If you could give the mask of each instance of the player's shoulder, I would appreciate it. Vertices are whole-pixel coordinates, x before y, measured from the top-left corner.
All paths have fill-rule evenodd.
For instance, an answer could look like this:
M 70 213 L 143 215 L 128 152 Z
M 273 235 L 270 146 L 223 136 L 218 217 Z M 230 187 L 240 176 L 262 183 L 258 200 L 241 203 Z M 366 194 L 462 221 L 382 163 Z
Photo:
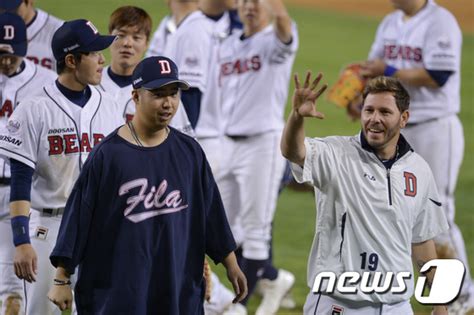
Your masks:
M 193 35 L 198 37 L 200 36 L 199 32 L 208 33 L 206 32 L 212 31 L 212 24 L 210 20 L 202 11 L 199 10 L 192 13 L 181 22 L 177 29 L 177 34 L 188 32 L 193 32 Z
M 40 14 L 45 16 L 46 25 L 47 25 L 51 28 L 56 29 L 60 27 L 64 22 L 65 21 L 41 9 L 37 8 L 36 10 L 38 15 Z
M 197 157 L 204 155 L 204 151 L 196 139 L 170 126 L 169 125 L 171 139 L 172 138 L 175 143 L 174 147 L 179 148 L 184 152 L 182 153 L 188 152 L 185 154 L 190 154 Z
M 435 3 L 431 3 L 429 10 L 430 8 L 429 16 L 432 24 L 433 23 L 439 25 L 447 26 L 448 25 L 455 26 L 459 29 L 458 23 L 454 15 L 447 9 Z

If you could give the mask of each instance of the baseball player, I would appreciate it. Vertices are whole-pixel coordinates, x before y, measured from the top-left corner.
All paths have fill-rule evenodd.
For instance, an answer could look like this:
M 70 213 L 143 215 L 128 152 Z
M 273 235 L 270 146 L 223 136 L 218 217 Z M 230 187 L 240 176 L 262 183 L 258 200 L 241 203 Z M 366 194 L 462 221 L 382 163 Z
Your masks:
M 9 0 L 7 1 L 1 1 L 9 8 L 3 8 L 10 11 L 15 10 L 23 19 L 27 26 L 28 49 L 27 54 L 27 58 L 37 64 L 48 69 L 56 70 L 55 68 L 56 64 L 51 47 L 51 42 L 54 32 L 65 22 L 40 9 L 34 7 L 35 0 Z
M 316 91 L 321 75 L 313 81 L 309 72 L 303 85 L 295 78 L 295 92 L 293 98 L 293 107 L 284 130 L 281 145 L 283 155 L 292 162 L 292 171 L 298 181 L 311 183 L 315 188 L 318 209 L 315 236 L 308 264 L 308 285 L 312 287 L 316 276 L 323 271 L 332 271 L 338 276 L 345 272 L 380 272 L 385 275 L 389 272 L 411 271 L 413 276 L 412 257 L 420 268 L 426 262 L 437 257 L 433 238 L 447 231 L 448 225 L 439 198 L 433 175 L 427 163 L 415 153 L 400 132 L 407 124 L 409 116 L 409 95 L 397 79 L 379 76 L 368 83 L 363 94 L 363 105 L 361 117 L 361 134 L 351 137 L 335 136 L 324 138 L 305 138 L 304 117 L 324 118 L 323 114 L 317 111 L 316 100 L 325 89 L 326 85 Z M 345 295 L 337 290 L 331 295 L 309 292 L 304 308 L 304 314 L 333 314 L 338 310 L 348 314 L 413 314 L 409 301 L 413 291 L 413 277 L 406 281 L 407 290 L 400 293 L 384 292 L 363 293 L 360 289 L 354 293 Z M 439 305 L 434 308 L 434 314 L 448 314 L 445 306 Z M 426 275 L 431 284 L 434 271 Z
M 132 71 L 141 59 L 148 45 L 151 29 L 152 22 L 150 17 L 147 12 L 140 8 L 132 6 L 124 6 L 115 10 L 110 17 L 109 26 L 109 33 L 118 37 L 110 47 L 111 55 L 111 65 L 105 68 L 100 87 L 105 91 L 112 95 L 115 99 L 122 107 L 122 112 L 124 117 L 128 122 L 132 119 L 135 112 L 135 104 L 132 100 Z M 194 132 L 182 106 L 180 106 L 170 125 L 177 129 L 194 137 Z
M 222 141 L 223 155 L 221 172 L 218 177 L 219 186 L 230 223 L 237 241 L 243 247 L 241 266 L 248 280 L 250 295 L 261 275 L 261 270 L 268 265 L 270 232 L 278 194 L 278 190 L 283 173 L 285 162 L 278 149 L 281 133 L 284 123 L 283 118 L 292 66 L 298 45 L 296 26 L 292 21 L 281 0 L 268 0 L 263 2 L 240 0 L 238 4 L 239 14 L 244 26 L 243 31 L 234 33 L 221 44 L 218 55 L 220 68 L 219 81 L 223 112 L 222 116 L 226 117 L 225 136 Z M 282 298 L 294 283 L 294 276 L 287 271 L 274 269 L 269 276 L 273 283 L 272 288 L 266 291 L 261 304 L 257 310 L 257 314 L 274 314 L 278 309 Z M 244 307 L 235 307 L 240 308 L 239 312 L 244 313 Z
M 203 314 L 203 267 L 204 255 L 208 254 L 216 263 L 222 262 L 237 295 L 235 301 L 241 300 L 246 294 L 245 278 L 238 266 L 233 250 L 236 246 L 229 227 L 217 187 L 203 151 L 194 139 L 168 126 L 179 105 L 179 91 L 188 88 L 187 83 L 179 79 L 177 66 L 170 59 L 163 57 L 149 57 L 139 63 L 133 73 L 133 97 L 137 111 L 132 121 L 116 130 L 97 147 L 84 167 L 67 204 L 56 246 L 51 255 L 51 261 L 57 268 L 56 283 L 70 284 L 69 276 L 79 264 L 80 272 L 75 292 L 76 303 L 79 313 L 96 314 Z M 71 288 L 67 285 L 53 287 L 47 296 L 63 310 L 72 302 Z
M 25 314 L 60 314 L 58 310 L 47 299 L 45 294 L 53 284 L 53 276 L 54 270 L 50 264 L 48 258 L 57 236 L 59 225 L 66 201 L 79 172 L 93 147 L 112 131 L 124 122 L 117 103 L 103 92 L 92 86 L 100 83 L 104 59 L 101 51 L 111 44 L 116 36 L 101 36 L 93 24 L 86 20 L 75 20 L 66 23 L 57 30 L 53 38 L 52 47 L 57 63 L 58 79 L 50 85 L 44 87 L 39 96 L 25 100 L 15 110 L 8 122 L 7 129 L 0 137 L 0 153 L 10 159 L 11 167 L 11 182 L 10 209 L 15 255 L 14 267 L 16 275 L 21 279 L 26 280 L 25 301 Z
M 405 1 L 397 0 L 392 2 L 398 10 L 386 16 L 378 28 L 369 56 L 369 61 L 363 64 L 365 76 L 372 77 L 383 74 L 396 77 L 403 83 L 411 97 L 411 118 L 403 133 L 416 152 L 426 160 L 432 169 L 441 199 L 450 227 L 449 232 L 435 239 L 440 257 L 454 257 L 462 260 L 467 270 L 462 291 L 457 304 L 463 304 L 464 310 L 458 311 L 461 315 L 468 309 L 474 309 L 474 289 L 462 234 L 454 221 L 455 213 L 454 193 L 459 171 L 463 156 L 464 144 L 463 128 L 457 115 L 460 110 L 460 74 L 462 35 L 454 16 L 431 0 L 423 0 Z
M 228 9 L 232 7 L 233 1 L 223 0 L 201 0 L 198 7 L 198 1 L 170 0 L 170 7 L 174 24 L 178 26 L 175 32 L 170 33 L 166 38 L 166 44 L 163 55 L 168 56 L 176 62 L 179 67 L 181 76 L 191 85 L 190 89 L 183 92 L 181 98 L 188 117 L 199 141 L 204 150 L 215 175 L 219 172 L 219 162 L 221 150 L 220 140 L 223 130 L 225 119 L 222 115 L 217 83 L 218 70 L 217 57 L 217 48 L 222 40 L 228 36 L 236 25 L 231 18 Z M 152 41 L 151 47 L 157 47 Z
M 33 63 L 25 58 L 27 48 L 26 25 L 20 17 L 12 13 L 1 13 L 0 18 L 0 129 L 3 134 L 7 127 L 7 121 L 19 103 L 29 97 L 35 96 L 41 93 L 43 85 L 54 81 L 56 74 L 49 70 L 38 67 Z M 0 246 L 0 301 L 2 301 L 2 307 L 0 314 L 22 314 L 23 294 L 23 282 L 15 276 L 13 265 L 14 249 L 9 217 L 10 179 L 10 165 L 8 159 L 0 156 Z

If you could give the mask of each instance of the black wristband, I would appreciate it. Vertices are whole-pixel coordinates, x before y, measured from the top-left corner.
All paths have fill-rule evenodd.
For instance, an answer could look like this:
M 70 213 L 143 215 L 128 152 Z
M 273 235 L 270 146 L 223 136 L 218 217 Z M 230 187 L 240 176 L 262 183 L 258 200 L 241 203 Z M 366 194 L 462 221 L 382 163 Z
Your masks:
M 69 280 L 65 280 L 53 279 L 54 286 L 55 285 L 62 286 L 67 285 L 71 285 L 71 281 L 68 279 Z

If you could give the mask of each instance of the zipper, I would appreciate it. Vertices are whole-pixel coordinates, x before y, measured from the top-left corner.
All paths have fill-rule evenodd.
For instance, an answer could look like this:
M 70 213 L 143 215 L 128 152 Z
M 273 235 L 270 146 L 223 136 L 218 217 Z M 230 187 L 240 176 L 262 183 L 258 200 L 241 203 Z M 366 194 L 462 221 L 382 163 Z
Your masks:
M 391 187 L 390 170 L 391 169 L 387 169 L 387 173 L 388 189 L 388 193 L 389 205 L 392 205 L 392 200 Z
M 341 262 L 342 256 L 342 248 L 344 241 L 344 233 L 346 221 L 346 218 L 347 212 L 345 212 L 342 217 L 341 228 L 341 240 L 339 253 L 340 259 Z

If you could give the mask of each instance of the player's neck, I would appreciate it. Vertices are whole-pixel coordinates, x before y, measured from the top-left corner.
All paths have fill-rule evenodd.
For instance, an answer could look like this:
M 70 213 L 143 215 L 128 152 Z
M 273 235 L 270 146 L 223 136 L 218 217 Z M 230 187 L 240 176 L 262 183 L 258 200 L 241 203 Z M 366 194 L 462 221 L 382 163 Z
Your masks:
M 210 16 L 218 16 L 223 14 L 226 10 L 225 6 L 223 5 L 219 7 L 218 7 L 215 5 L 211 4 L 207 1 L 202 1 L 202 2 L 200 5 L 200 9 L 205 15 Z
M 397 151 L 397 147 L 399 136 L 395 136 L 384 146 L 380 148 L 376 148 L 374 151 L 378 158 L 382 160 L 389 160 L 395 158 Z
M 415 0 L 417 1 L 410 2 L 409 6 L 403 9 L 404 14 L 406 19 L 410 18 L 414 16 L 422 9 L 423 9 L 428 2 L 428 0 Z
M 128 128 L 133 139 L 135 144 L 139 145 L 146 147 L 154 147 L 159 145 L 165 141 L 168 136 L 169 130 L 168 126 L 158 127 L 152 127 L 148 126 L 143 122 L 136 116 L 129 122 Z
M 87 84 L 85 85 L 82 83 L 76 80 L 74 76 L 71 74 L 65 73 L 63 73 L 58 76 L 58 80 L 60 84 L 69 89 L 75 91 L 82 91 L 86 88 Z
M 112 72 L 117 75 L 122 76 L 131 76 L 135 67 L 123 67 L 119 65 L 112 62 L 110 66 Z
M 173 7 L 171 8 L 172 14 L 173 19 L 176 25 L 178 25 L 190 14 L 198 10 L 197 2 L 196 4 L 192 2 L 187 2 L 189 3 L 180 3 L 175 5 L 180 7 Z
M 35 18 L 37 13 L 35 9 L 32 7 L 30 7 L 24 11 L 22 15 L 23 20 L 24 20 L 26 25 L 28 26 Z

